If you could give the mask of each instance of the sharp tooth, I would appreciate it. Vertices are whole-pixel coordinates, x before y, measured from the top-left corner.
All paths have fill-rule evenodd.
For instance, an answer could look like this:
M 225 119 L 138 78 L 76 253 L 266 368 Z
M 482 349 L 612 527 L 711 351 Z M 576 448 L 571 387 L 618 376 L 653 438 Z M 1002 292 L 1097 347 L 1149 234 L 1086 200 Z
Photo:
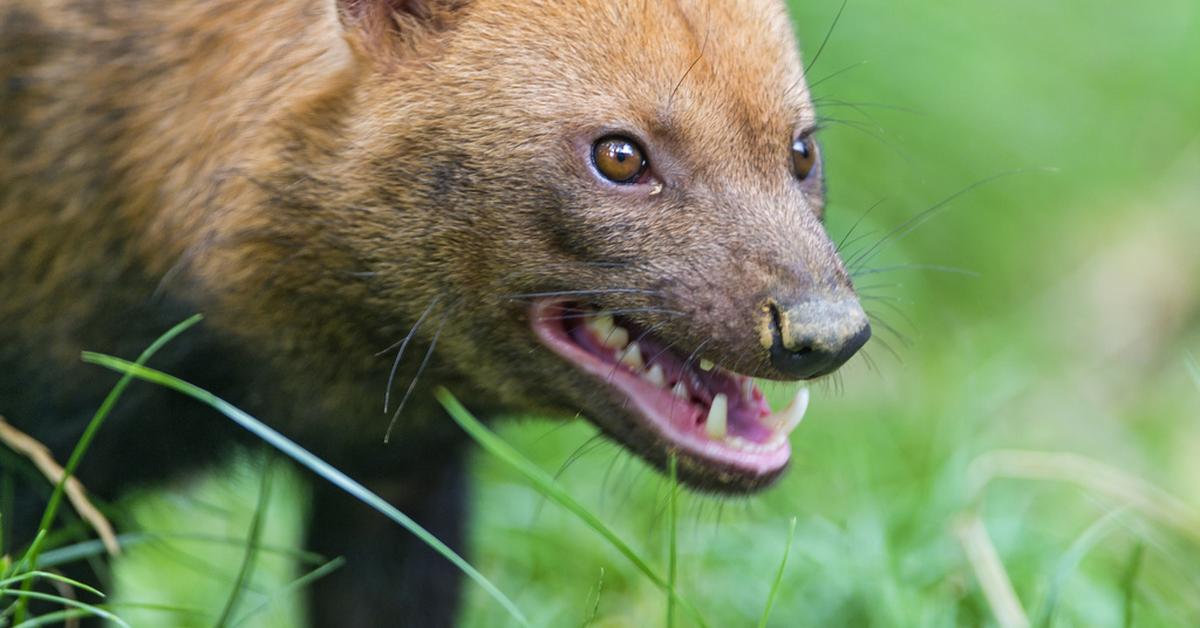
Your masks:
M 706 371 L 710 371 L 716 366 L 712 361 L 705 359 L 701 359 L 699 363 L 701 370 Z
M 687 386 L 680 380 L 672 389 L 672 394 L 676 397 L 680 399 L 686 400 L 690 397 Z
M 786 435 L 792 432 L 801 422 L 806 412 L 809 402 L 809 389 L 801 388 L 797 393 L 791 404 L 782 411 L 769 417 L 768 422 L 775 428 L 778 433 Z
M 709 438 L 715 440 L 724 440 L 728 433 L 727 414 L 727 398 L 725 394 L 717 394 L 713 399 L 706 421 L 705 429 Z
M 625 365 L 636 371 L 641 371 L 645 366 L 643 357 L 639 345 L 635 342 L 629 344 L 627 348 L 620 354 L 620 362 Z
M 608 314 L 601 314 L 588 319 L 587 326 L 595 333 L 598 338 L 605 339 L 614 329 L 615 325 L 613 317 Z
M 645 379 L 660 388 L 666 388 L 666 381 L 663 369 L 658 364 L 654 364 L 644 376 Z
M 605 346 L 611 349 L 624 349 L 629 343 L 630 335 L 627 329 L 620 326 L 615 325 L 607 333 L 600 337 Z
M 750 400 L 754 400 L 754 395 L 755 385 L 753 379 L 746 377 L 741 381 L 741 395 L 743 399 Z

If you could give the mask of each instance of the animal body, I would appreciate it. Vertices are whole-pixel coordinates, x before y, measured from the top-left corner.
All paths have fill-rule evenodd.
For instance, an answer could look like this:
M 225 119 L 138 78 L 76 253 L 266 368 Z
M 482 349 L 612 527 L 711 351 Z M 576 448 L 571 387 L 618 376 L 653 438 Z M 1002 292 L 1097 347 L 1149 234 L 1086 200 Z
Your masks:
M 847 274 L 822 226 L 824 192 L 814 113 L 784 3 L 774 0 L 4 0 L 0 2 L 0 413 L 64 460 L 115 377 L 79 361 L 84 348 L 131 358 L 172 325 L 199 311 L 206 321 L 161 352 L 150 364 L 213 391 L 287 434 L 385 497 L 459 550 L 466 518 L 461 462 L 464 438 L 432 398 L 433 386 L 446 386 L 483 418 L 518 411 L 568 418 L 580 413 L 628 450 L 660 467 L 677 453 L 682 480 L 703 490 L 742 494 L 769 485 L 788 465 L 788 433 L 803 412 L 804 399 L 773 415 L 750 377 L 786 380 L 821 378 L 854 354 L 871 333 Z M 309 614 L 316 626 L 451 625 L 458 597 L 455 569 L 367 508 L 315 482 L 309 549 L 348 560 L 347 567 L 315 584 Z M 104 499 L 211 464 L 242 437 L 200 404 L 148 385 L 135 385 L 119 403 L 77 472 L 89 491 Z M 10 539 L 16 548 L 31 540 L 46 491 L 23 481 Z

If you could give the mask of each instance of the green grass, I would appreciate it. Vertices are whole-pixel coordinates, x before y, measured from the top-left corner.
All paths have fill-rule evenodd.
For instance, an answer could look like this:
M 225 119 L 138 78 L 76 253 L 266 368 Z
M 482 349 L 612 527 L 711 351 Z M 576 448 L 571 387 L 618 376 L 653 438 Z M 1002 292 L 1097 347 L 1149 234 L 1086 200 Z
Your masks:
M 1200 6 L 1191 0 L 1079 5 L 1025 1 L 959 4 L 857 0 L 849 5 L 812 72 L 827 124 L 820 136 L 830 178 L 829 230 L 838 240 L 861 219 L 845 251 L 851 259 L 897 226 L 978 182 L 1011 172 L 956 198 L 909 233 L 888 242 L 857 278 L 882 339 L 867 349 L 875 368 L 856 358 L 835 387 L 816 388 L 808 418 L 793 438 L 794 464 L 779 486 L 752 498 L 722 499 L 686 493 L 613 446 L 590 447 L 552 483 L 568 501 L 550 499 L 535 477 L 552 474 L 596 433 L 582 421 L 563 428 L 534 417 L 497 426 L 510 459 L 482 451 L 475 457 L 471 563 L 537 626 L 608 627 L 667 623 L 670 589 L 712 626 L 754 625 L 783 626 L 868 625 L 997 625 L 996 600 L 1035 626 L 1200 626 L 1200 543 L 1192 515 L 1200 499 L 1200 319 L 1200 80 Z M 256 506 L 261 461 L 251 460 L 190 484 L 135 500 L 126 510 L 147 532 L 119 565 L 110 607 L 135 625 L 211 626 L 237 583 Z M 294 596 L 306 582 L 339 564 L 293 554 L 306 506 L 298 473 L 278 464 L 262 523 L 260 552 L 238 607 L 269 609 L 249 616 L 243 626 L 293 626 L 300 622 Z M 1070 481 L 1043 471 L 1045 459 L 1022 457 L 981 486 L 980 472 L 1000 450 L 1070 454 L 1083 463 Z M 840 1 L 794 3 L 799 36 L 810 52 L 823 39 Z M 463 627 L 520 625 L 482 588 L 469 587 Z M 696 623 L 681 606 L 672 618 L 679 627 Z M 773 401 L 786 401 L 788 386 L 769 388 Z M 170 606 L 171 612 L 126 605 Z

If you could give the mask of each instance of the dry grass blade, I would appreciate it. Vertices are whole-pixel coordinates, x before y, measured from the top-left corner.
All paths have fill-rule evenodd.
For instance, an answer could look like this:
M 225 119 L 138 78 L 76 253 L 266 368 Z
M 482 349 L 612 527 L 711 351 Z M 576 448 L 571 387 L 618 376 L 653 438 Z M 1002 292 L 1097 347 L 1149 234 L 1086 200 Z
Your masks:
M 955 533 L 961 543 L 999 626 L 1003 628 L 1027 628 L 1030 623 L 995 547 L 988 534 L 981 517 L 976 513 L 970 513 L 962 516 L 955 525 Z
M 1158 487 L 1129 473 L 1076 454 L 1012 450 L 999 450 L 982 455 L 969 465 L 968 474 L 969 495 L 975 507 L 960 518 L 955 527 L 955 531 L 965 551 L 998 623 L 1004 628 L 1029 626 L 1029 619 L 1017 595 L 980 514 L 984 494 L 991 481 L 1001 478 L 1067 482 L 1109 497 L 1196 542 L 1200 542 L 1200 514 L 1194 508 Z
M 1200 512 L 1162 489 L 1133 475 L 1116 468 L 1076 454 L 1010 450 L 1001 450 L 986 454 L 976 459 L 969 467 L 969 484 L 972 498 L 978 500 L 992 480 L 1002 478 L 1058 481 L 1071 483 L 1107 496 L 1173 529 L 1200 544 Z
M 62 482 L 66 471 L 54 459 L 49 450 L 40 442 L 17 429 L 0 416 L 0 441 L 15 452 L 28 458 L 53 485 Z M 118 556 L 121 552 L 113 527 L 104 515 L 91 503 L 81 482 L 76 477 L 68 477 L 64 485 L 64 490 L 70 502 L 76 511 L 96 532 L 110 556 Z

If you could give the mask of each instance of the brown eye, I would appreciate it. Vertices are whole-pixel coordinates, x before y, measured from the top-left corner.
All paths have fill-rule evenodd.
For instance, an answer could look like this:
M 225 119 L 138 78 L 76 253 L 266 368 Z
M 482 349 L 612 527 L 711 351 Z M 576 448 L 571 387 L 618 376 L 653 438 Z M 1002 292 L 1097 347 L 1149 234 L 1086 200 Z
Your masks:
M 795 176 L 802 181 L 807 179 L 811 175 L 815 168 L 817 163 L 817 147 L 811 137 L 805 136 L 796 139 L 792 147 L 792 157 Z
M 616 183 L 628 184 L 637 182 L 646 171 L 648 164 L 643 151 L 637 143 L 624 137 L 606 137 L 596 143 L 593 149 L 593 160 L 596 168 L 604 177 Z

